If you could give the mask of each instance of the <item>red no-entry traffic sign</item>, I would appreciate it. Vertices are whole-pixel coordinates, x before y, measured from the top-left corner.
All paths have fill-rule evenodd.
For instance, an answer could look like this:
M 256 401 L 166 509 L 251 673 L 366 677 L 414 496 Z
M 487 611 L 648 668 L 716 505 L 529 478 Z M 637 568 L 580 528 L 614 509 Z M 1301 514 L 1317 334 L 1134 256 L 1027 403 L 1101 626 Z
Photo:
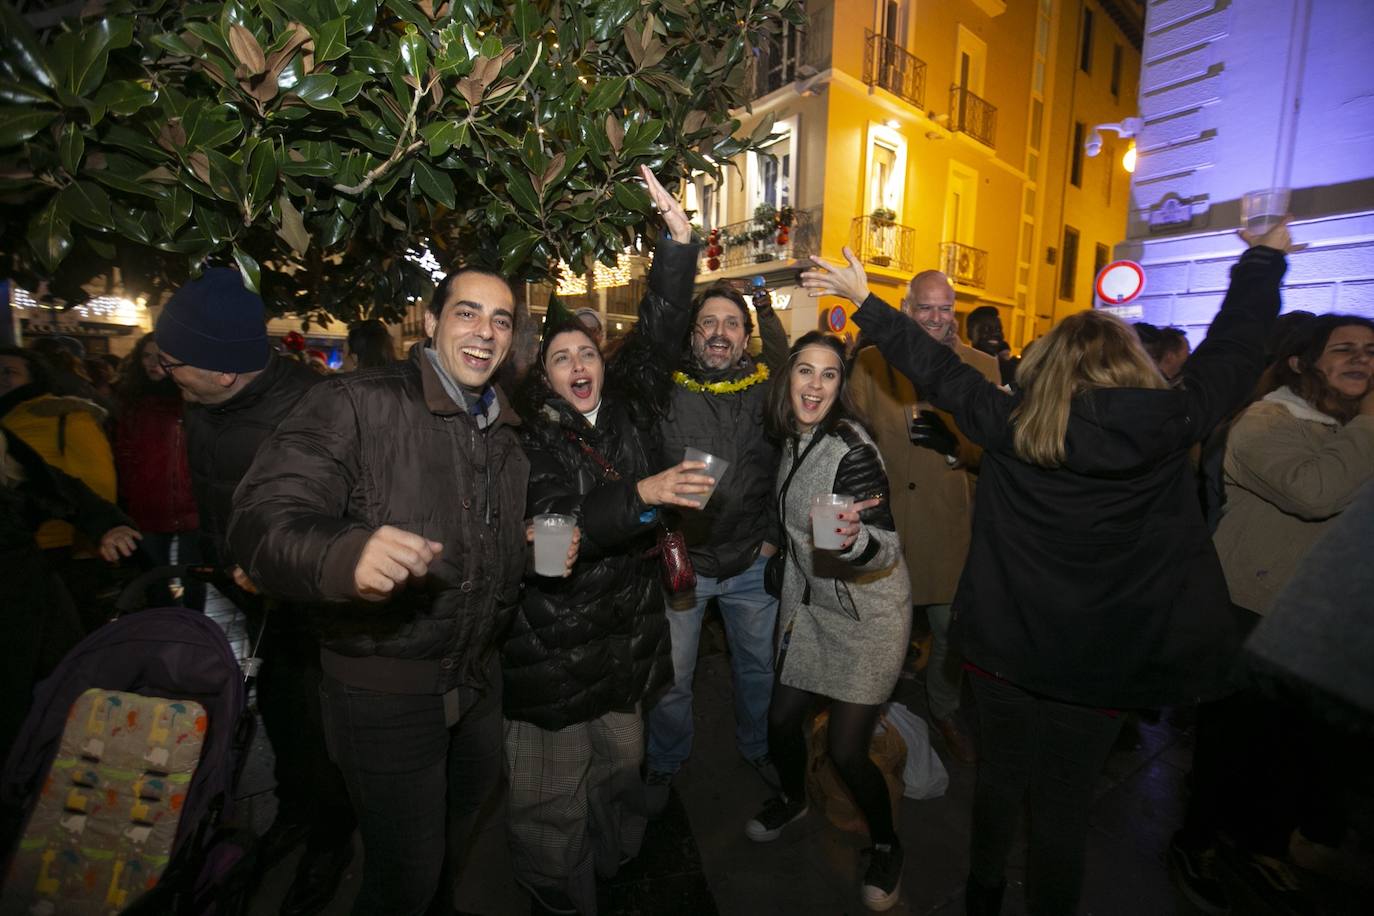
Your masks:
M 1120 305 L 1130 301 L 1140 295 L 1145 285 L 1145 273 L 1138 263 L 1128 260 L 1119 260 L 1106 265 L 1098 274 L 1095 283 L 1096 294 L 1102 303 L 1110 305 Z

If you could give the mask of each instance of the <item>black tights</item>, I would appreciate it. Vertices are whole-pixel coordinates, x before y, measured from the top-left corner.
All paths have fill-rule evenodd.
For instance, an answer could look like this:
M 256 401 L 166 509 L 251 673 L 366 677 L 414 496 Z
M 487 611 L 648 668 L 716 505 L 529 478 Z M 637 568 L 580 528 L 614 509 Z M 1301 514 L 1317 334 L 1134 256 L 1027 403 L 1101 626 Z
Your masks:
M 892 821 L 891 802 L 883 775 L 869 757 L 869 748 L 879 709 L 877 705 L 858 704 L 832 700 L 829 713 L 827 752 L 833 764 L 867 821 L 871 838 L 876 845 L 898 843 Z M 768 713 L 768 742 L 770 755 L 777 769 L 783 789 L 790 800 L 805 797 L 804 777 L 807 757 L 803 731 L 814 694 L 775 681 Z

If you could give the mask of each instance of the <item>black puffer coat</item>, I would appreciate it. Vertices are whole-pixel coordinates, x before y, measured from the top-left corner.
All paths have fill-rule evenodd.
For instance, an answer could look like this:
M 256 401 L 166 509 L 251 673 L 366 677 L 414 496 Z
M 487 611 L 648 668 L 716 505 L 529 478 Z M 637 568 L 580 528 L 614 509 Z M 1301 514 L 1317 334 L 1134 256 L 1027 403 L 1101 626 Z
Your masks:
M 549 512 L 575 515 L 583 532 L 578 560 L 570 578 L 530 577 L 502 653 L 505 715 L 553 731 L 617 710 L 625 711 L 672 679 L 669 634 L 655 558 L 644 556 L 656 543 L 657 513 L 638 498 L 635 484 L 651 473 L 651 448 L 630 420 L 622 401 L 605 395 L 594 428 L 555 395 L 543 406 L 538 420 L 526 424 L 525 446 L 531 465 L 528 499 L 530 515 Z M 616 481 L 579 445 L 579 440 L 602 456 L 621 478 Z

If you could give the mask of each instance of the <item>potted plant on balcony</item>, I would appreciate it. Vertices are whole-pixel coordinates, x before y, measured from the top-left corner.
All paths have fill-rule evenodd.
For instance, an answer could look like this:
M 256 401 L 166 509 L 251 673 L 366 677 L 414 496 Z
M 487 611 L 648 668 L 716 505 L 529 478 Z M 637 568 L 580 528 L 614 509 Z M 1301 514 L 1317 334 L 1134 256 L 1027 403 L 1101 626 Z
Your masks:
M 885 267 L 890 264 L 895 245 L 895 222 L 897 215 L 894 209 L 879 206 L 873 210 L 869 219 L 867 253 L 865 260 L 875 265 Z

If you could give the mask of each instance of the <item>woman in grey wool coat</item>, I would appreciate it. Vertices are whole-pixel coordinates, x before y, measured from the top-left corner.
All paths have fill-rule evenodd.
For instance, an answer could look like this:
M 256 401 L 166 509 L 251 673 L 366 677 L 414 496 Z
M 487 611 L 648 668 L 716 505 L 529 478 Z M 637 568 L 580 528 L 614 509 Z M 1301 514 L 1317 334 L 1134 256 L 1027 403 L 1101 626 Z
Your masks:
M 783 571 L 774 684 L 768 719 L 769 750 L 784 790 L 746 825 L 746 835 L 759 842 L 772 840 L 807 811 L 804 783 L 806 756 L 803 728 L 814 697 L 829 698 L 828 755 L 867 821 L 873 844 L 862 890 L 863 903 L 873 910 L 887 910 L 898 900 L 902 858 L 884 778 L 867 754 L 880 707 L 896 683 L 910 634 L 910 584 L 888 504 L 888 484 L 879 453 L 869 435 L 856 419 L 846 391 L 844 346 L 833 336 L 811 331 L 790 350 L 785 377 L 771 391 L 767 420 L 784 444 L 777 493 L 783 528 Z M 822 493 L 854 497 L 853 508 L 838 515 L 836 532 L 844 537 L 838 550 L 817 549 L 812 538 L 811 499 Z

